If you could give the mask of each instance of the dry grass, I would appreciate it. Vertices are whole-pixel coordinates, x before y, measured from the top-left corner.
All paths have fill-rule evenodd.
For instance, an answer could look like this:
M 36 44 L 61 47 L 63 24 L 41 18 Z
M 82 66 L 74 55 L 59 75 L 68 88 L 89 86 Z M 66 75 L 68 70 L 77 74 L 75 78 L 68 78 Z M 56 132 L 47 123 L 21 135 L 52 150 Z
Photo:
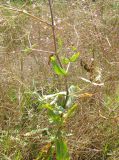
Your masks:
M 81 93 L 79 95 L 86 92 L 94 95 L 92 97 L 82 98 L 77 98 L 78 108 L 74 116 L 66 123 L 66 132 L 72 134 L 71 136 L 67 137 L 70 154 L 73 160 L 119 160 L 119 91 L 118 86 L 119 82 L 119 78 L 118 74 L 119 70 L 119 44 L 118 40 L 119 36 L 119 4 L 117 0 L 101 0 L 94 2 L 87 0 L 75 1 L 69 0 L 71 1 L 55 1 L 53 5 L 56 25 L 56 31 L 57 39 L 62 39 L 63 43 L 63 46 L 59 54 L 61 56 L 65 55 L 69 56 L 73 53 L 72 48 L 74 45 L 81 54 L 80 59 L 83 59 L 90 67 L 93 54 L 95 61 L 94 65 L 95 71 L 93 74 L 97 74 L 97 70 L 101 69 L 101 82 L 104 82 L 104 86 L 100 87 L 89 84 L 81 80 L 80 77 L 90 79 L 90 75 L 80 64 L 80 60 L 73 66 L 71 66 L 71 72 L 67 83 L 76 85 L 81 89 Z M 64 82 L 62 79 L 58 79 L 52 72 L 51 68 L 48 64 L 49 53 L 54 51 L 52 35 L 52 32 L 50 28 L 44 24 L 40 23 L 25 15 L 11 11 L 2 9 L 0 12 L 0 40 L 1 44 L 0 49 L 0 127 L 0 160 L 32 160 L 37 157 L 42 147 L 47 143 L 48 137 L 43 135 L 42 129 L 47 128 L 49 125 L 45 111 L 41 111 L 36 109 L 39 104 L 36 97 L 33 97 L 26 93 L 43 89 L 44 93 L 53 93 L 56 89 L 63 90 L 64 88 Z M 39 3 L 35 2 L 32 4 L 24 6 L 29 12 L 49 22 L 50 22 L 50 18 L 47 1 Z M 17 4 L 17 8 L 21 8 L 21 4 Z M 32 51 L 27 49 L 32 46 Z

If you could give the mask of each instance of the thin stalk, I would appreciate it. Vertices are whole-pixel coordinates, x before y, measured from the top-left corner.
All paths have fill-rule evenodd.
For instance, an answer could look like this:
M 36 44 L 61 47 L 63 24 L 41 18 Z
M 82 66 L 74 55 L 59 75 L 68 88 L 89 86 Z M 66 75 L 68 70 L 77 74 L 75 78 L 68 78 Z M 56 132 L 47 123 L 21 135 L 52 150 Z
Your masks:
M 55 30 L 54 19 L 52 7 L 51 0 L 48 0 L 49 4 L 50 11 L 52 23 L 52 30 L 54 43 L 54 47 L 55 55 L 59 64 L 61 68 L 63 68 L 62 64 L 60 60 L 59 56 L 57 52 L 57 48 L 56 37 Z M 67 76 L 64 77 L 65 81 L 65 85 L 66 93 L 66 97 L 65 102 L 63 107 L 65 108 L 68 100 L 69 94 L 68 87 Z
M 62 65 L 59 57 L 57 53 L 57 46 L 56 39 L 55 30 L 54 19 L 52 7 L 51 0 L 48 0 L 49 4 L 51 17 L 52 25 L 52 31 L 53 35 L 54 47 L 55 55 L 57 59 L 59 64 L 60 64 L 60 67 L 62 67 Z

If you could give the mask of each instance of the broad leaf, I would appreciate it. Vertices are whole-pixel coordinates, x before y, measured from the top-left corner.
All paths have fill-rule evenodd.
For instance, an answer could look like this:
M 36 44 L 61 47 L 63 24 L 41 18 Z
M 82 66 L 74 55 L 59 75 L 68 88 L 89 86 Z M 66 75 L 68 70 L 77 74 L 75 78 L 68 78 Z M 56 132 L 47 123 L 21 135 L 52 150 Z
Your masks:
M 77 53 L 76 53 L 69 58 L 70 62 L 74 62 L 79 58 L 80 54 L 79 52 Z
M 64 69 L 60 67 L 56 61 L 56 59 L 53 55 L 51 58 L 51 62 L 54 70 L 57 75 L 66 75 L 67 73 Z
M 68 148 L 66 143 L 63 139 L 63 138 L 58 137 L 60 138 L 56 139 L 56 159 L 59 160 L 70 160 L 69 153 L 68 152 Z

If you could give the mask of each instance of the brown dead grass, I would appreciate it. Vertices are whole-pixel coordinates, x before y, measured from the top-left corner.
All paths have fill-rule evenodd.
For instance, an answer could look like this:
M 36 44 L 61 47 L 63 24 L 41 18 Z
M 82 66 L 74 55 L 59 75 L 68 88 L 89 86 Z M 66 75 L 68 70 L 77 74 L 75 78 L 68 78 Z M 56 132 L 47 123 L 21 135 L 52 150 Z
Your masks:
M 75 1 L 67 2 L 63 4 L 58 1 L 54 2 L 54 9 L 56 25 L 56 35 L 63 39 L 63 47 L 59 54 L 68 56 L 74 53 L 71 48 L 74 45 L 81 54 L 80 58 L 86 61 L 90 65 L 93 54 L 95 52 L 95 68 L 102 68 L 102 77 L 101 81 L 105 83 L 104 87 L 96 87 L 88 84 L 80 80 L 80 76 L 89 79 L 89 74 L 80 66 L 80 60 L 73 66 L 71 66 L 71 73 L 68 80 L 70 84 L 75 84 L 81 88 L 81 93 L 89 93 L 94 95 L 91 97 L 81 98 L 77 98 L 78 108 L 74 116 L 67 123 L 66 128 L 66 132 L 73 134 L 67 138 L 70 152 L 72 160 L 118 160 L 119 134 L 119 120 L 118 116 L 119 112 L 119 97 L 118 86 L 119 78 L 118 74 L 119 70 L 119 53 L 118 55 L 119 49 L 118 39 L 119 35 L 118 28 L 119 23 L 118 14 L 118 1 L 114 0 L 97 1 L 95 4 L 88 0 L 86 1 Z M 1 14 L 0 29 L 2 46 L 0 49 L 0 101 L 0 134 L 1 138 L 0 151 L 0 157 L 2 160 L 6 156 L 15 159 L 16 154 L 20 153 L 19 159 L 30 160 L 36 157 L 41 149 L 46 143 L 47 137 L 40 137 L 41 133 L 25 137 L 24 135 L 33 130 L 46 128 L 49 125 L 44 112 L 36 112 L 31 108 L 29 108 L 29 104 L 25 98 L 24 93 L 26 91 L 43 88 L 44 92 L 50 93 L 57 88 L 61 90 L 64 89 L 64 82 L 62 79 L 58 80 L 52 73 L 50 66 L 48 64 L 48 58 L 50 53 L 39 52 L 35 50 L 28 54 L 24 54 L 23 50 L 31 44 L 34 45 L 36 50 L 54 51 L 51 29 L 46 26 L 31 19 L 21 14 L 16 14 L 13 12 L 7 13 L 2 9 Z M 31 6 L 25 6 L 29 11 L 41 17 L 46 20 L 50 21 L 48 6 L 45 4 L 37 4 L 35 9 Z M 15 94 L 10 92 L 15 89 Z

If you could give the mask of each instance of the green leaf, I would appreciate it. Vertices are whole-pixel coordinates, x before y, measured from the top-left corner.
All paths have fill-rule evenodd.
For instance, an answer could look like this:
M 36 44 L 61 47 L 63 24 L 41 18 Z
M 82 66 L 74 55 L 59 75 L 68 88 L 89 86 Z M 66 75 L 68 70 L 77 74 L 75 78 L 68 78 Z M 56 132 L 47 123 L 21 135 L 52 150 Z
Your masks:
M 42 107 L 43 108 L 53 111 L 53 108 L 50 104 L 46 103 L 48 104 L 43 104 Z
M 72 46 L 72 51 L 77 51 L 77 48 L 74 46 Z
M 21 152 L 19 151 L 17 152 L 16 153 L 14 159 L 17 160 L 22 160 L 23 157 L 22 156 Z
M 28 55 L 32 52 L 32 48 L 27 47 L 27 48 L 24 49 L 24 53 L 27 55 Z
M 68 148 L 66 142 L 62 139 L 64 138 L 59 137 L 57 138 L 55 144 L 56 142 L 56 159 L 59 160 L 70 160 L 69 153 L 68 152 Z
M 70 62 L 74 62 L 79 58 L 80 54 L 78 51 L 77 53 L 76 53 L 69 58 Z
M 57 114 L 55 114 L 55 112 L 51 110 L 48 111 L 49 120 L 50 122 L 55 124 L 60 125 L 64 122 L 63 121 L 61 116 Z
M 51 62 L 53 67 L 53 69 L 57 75 L 66 75 L 67 73 L 64 69 L 60 67 L 56 61 L 56 59 L 53 55 L 51 58 Z
M 47 160 L 53 160 L 54 155 L 53 157 L 54 153 L 54 148 L 51 144 L 50 150 L 49 148 L 48 156 Z
M 52 156 L 50 156 L 49 155 L 48 160 L 53 160 Z
M 67 58 L 65 56 L 63 59 L 62 57 L 62 62 L 65 64 L 67 64 L 71 61 Z
M 77 104 L 74 104 L 70 109 L 69 108 L 67 112 L 64 116 L 65 120 L 69 117 L 71 117 L 74 113 L 77 108 Z

